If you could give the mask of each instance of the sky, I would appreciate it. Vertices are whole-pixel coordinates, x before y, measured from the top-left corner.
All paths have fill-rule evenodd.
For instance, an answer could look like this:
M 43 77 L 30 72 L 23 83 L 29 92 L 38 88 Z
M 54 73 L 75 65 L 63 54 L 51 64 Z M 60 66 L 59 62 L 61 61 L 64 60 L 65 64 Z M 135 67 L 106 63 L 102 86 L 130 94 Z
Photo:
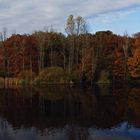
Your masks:
M 81 16 L 85 19 L 88 25 L 90 33 L 94 33 L 100 31 L 110 30 L 115 33 L 123 35 L 126 31 L 130 35 L 137 32 L 140 32 L 140 0 L 0 0 L 0 30 L 1 32 L 5 26 L 7 29 L 9 34 L 15 33 L 15 32 L 20 34 L 31 33 L 37 30 L 45 30 L 51 27 L 55 28 L 59 32 L 65 32 L 65 26 L 67 17 L 72 13 L 74 17 Z

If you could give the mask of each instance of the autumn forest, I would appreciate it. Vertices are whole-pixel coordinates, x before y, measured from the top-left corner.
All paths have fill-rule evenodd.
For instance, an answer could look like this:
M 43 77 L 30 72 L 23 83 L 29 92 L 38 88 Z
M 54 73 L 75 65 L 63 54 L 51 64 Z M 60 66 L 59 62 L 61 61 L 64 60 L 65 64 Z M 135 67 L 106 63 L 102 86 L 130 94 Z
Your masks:
M 123 81 L 139 80 L 140 76 L 140 33 L 137 33 L 131 36 L 127 35 L 125 32 L 124 35 L 117 35 L 110 31 L 99 31 L 94 34 L 89 32 L 86 23 L 85 19 L 79 16 L 77 17 L 70 15 L 67 19 L 65 29 L 66 33 L 59 33 L 52 29 L 43 31 L 36 31 L 31 34 L 26 34 L 22 35 L 18 34 L 13 34 L 7 38 L 5 33 L 7 32 L 5 28 L 3 30 L 0 34 L 0 76 L 3 78 L 17 78 L 23 82 L 42 83 L 52 83 L 50 84 L 58 83 L 62 84 L 71 82 L 78 83 L 87 83 L 91 84 L 96 83 L 113 83 Z

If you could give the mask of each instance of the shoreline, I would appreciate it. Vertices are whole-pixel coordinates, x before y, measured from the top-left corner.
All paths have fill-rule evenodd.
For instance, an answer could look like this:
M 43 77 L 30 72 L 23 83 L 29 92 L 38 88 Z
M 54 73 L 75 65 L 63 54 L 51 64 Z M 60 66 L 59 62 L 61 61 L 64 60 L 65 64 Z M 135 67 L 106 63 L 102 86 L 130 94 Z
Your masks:
M 134 80 L 120 81 L 111 82 L 113 81 L 109 82 L 111 83 L 106 82 L 98 83 L 99 82 L 94 82 L 93 85 L 90 84 L 92 83 L 88 82 L 83 83 L 77 82 L 69 82 L 61 83 L 55 82 L 57 83 L 52 83 L 41 81 L 39 83 L 35 83 L 32 79 L 32 81 L 27 81 L 24 79 L 20 79 L 16 77 L 12 78 L 5 78 L 5 79 L 1 77 L 0 78 L 0 86 L 6 87 L 13 86 L 28 86 L 28 87 L 32 86 L 30 87 L 35 86 L 39 87 L 50 86 L 61 86 L 76 87 L 84 87 L 88 86 L 86 87 L 93 86 L 108 85 L 121 85 L 119 84 L 128 85 L 140 85 L 140 80 Z

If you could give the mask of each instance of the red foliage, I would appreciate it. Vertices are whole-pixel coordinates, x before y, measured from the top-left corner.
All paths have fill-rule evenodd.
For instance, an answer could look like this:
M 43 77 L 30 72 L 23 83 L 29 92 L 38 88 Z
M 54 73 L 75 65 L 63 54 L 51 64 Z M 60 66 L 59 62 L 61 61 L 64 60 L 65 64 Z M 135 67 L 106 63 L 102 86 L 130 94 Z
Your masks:
M 37 43 L 34 37 L 33 36 L 21 35 L 13 35 L 5 41 L 5 46 L 4 46 L 6 49 L 7 67 L 7 72 L 13 75 L 16 75 L 22 71 L 27 70 L 32 70 L 34 72 L 38 72 L 38 60 L 38 54 Z

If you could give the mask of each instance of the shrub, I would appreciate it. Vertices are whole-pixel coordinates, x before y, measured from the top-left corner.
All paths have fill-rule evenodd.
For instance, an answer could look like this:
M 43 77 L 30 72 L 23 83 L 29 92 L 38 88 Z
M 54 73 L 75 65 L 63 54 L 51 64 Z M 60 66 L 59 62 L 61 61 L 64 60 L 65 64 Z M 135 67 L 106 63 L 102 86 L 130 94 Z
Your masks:
M 36 74 L 34 72 L 30 71 L 24 71 L 18 74 L 18 78 L 19 78 L 22 84 L 26 84 L 27 82 L 27 84 L 31 82 L 35 79 Z
M 101 71 L 99 79 L 97 83 L 100 84 L 109 84 L 110 82 L 109 77 L 109 73 L 103 70 L 104 71 Z
M 35 80 L 35 83 L 38 84 L 59 84 L 57 83 L 61 84 L 65 83 L 66 79 L 66 75 L 64 71 L 61 67 L 50 67 L 48 68 L 47 68 L 41 71 L 38 76 Z
M 4 85 L 4 79 L 0 77 L 0 85 Z
M 75 83 L 79 81 L 79 77 L 77 73 L 77 76 L 76 73 L 68 73 L 67 71 L 66 75 L 66 79 L 67 83 L 71 83 L 69 82 L 72 81 Z

